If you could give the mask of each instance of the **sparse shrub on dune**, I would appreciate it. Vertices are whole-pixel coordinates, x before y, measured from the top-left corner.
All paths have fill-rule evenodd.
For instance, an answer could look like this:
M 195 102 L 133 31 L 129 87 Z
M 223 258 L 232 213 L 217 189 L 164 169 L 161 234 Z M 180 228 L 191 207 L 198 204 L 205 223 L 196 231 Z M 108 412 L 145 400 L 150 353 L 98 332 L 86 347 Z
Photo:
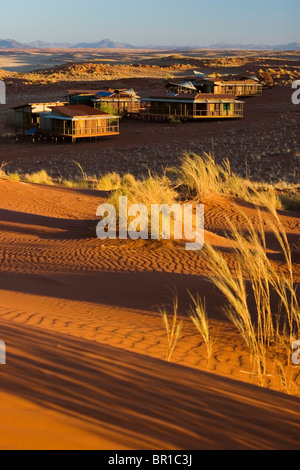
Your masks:
M 8 179 L 12 181 L 16 181 L 18 182 L 22 181 L 21 175 L 19 173 L 15 172 L 13 173 L 9 173 L 8 175 Z
M 296 290 L 296 284 L 294 280 L 291 250 L 284 228 L 273 206 L 268 206 L 269 217 L 263 219 L 258 209 L 258 215 L 260 223 L 257 231 L 252 222 L 245 214 L 241 212 L 248 228 L 241 233 L 228 219 L 229 233 L 236 262 L 233 266 L 229 265 L 224 254 L 209 244 L 201 252 L 207 263 L 209 280 L 222 292 L 227 301 L 225 312 L 228 318 L 235 326 L 244 339 L 249 349 L 251 360 L 251 374 L 258 376 L 260 385 L 265 386 L 267 382 L 268 366 L 268 361 L 274 365 L 276 359 L 278 367 L 278 351 L 284 348 L 286 352 L 286 358 L 280 362 L 280 380 L 283 376 L 282 371 L 288 374 L 291 352 L 291 345 L 294 340 L 299 338 L 300 330 L 300 308 Z M 285 271 L 272 263 L 267 255 L 265 233 L 266 229 L 273 234 L 285 259 Z M 290 383 L 295 388 L 297 383 Z
M 169 173 L 175 175 L 175 180 L 168 178 L 166 172 L 161 176 L 153 176 L 149 174 L 149 178 L 137 179 L 131 174 L 121 175 L 115 172 L 110 173 L 100 176 L 91 176 L 87 174 L 79 162 L 73 162 L 79 170 L 79 175 L 68 179 L 53 179 L 47 175 L 45 170 L 29 175 L 5 172 L 5 163 L 0 168 L 0 177 L 18 181 L 51 185 L 57 183 L 69 188 L 100 190 L 105 191 L 120 191 L 112 196 L 113 200 L 116 196 L 126 195 L 132 204 L 143 204 L 147 206 L 151 204 L 167 204 L 172 205 L 176 200 L 195 201 L 202 201 L 209 196 L 218 195 L 231 196 L 252 204 L 264 207 L 270 205 L 275 209 L 300 210 L 300 198 L 299 191 L 296 186 L 281 182 L 278 188 L 266 183 L 259 183 L 251 181 L 238 175 L 231 170 L 229 159 L 224 160 L 219 164 L 208 152 L 201 155 L 184 153 L 179 168 L 169 168 Z M 282 186 L 286 193 L 281 191 Z
M 2 162 L 2 164 L 0 166 L 0 178 L 7 178 L 7 175 L 4 169 L 7 164 L 6 162 Z
M 210 154 L 204 153 L 201 155 L 185 153 L 181 159 L 181 164 L 179 168 L 171 168 L 170 171 L 176 175 L 177 181 L 177 187 L 185 198 L 203 200 L 208 196 L 221 194 L 236 197 L 253 204 L 258 205 L 262 205 L 271 203 L 275 208 L 279 209 L 283 208 L 274 189 L 270 186 L 261 185 L 257 183 L 253 183 L 247 179 L 243 178 L 231 171 L 230 161 L 226 159 L 219 164 L 215 160 Z
M 39 170 L 41 171 L 35 173 L 29 174 L 25 174 L 23 180 L 25 181 L 24 182 L 36 184 L 48 185 L 52 185 L 54 184 L 52 179 L 45 170 Z
M 124 185 L 128 187 L 132 187 L 136 184 L 136 180 L 134 176 L 132 174 L 128 173 L 124 175 L 123 174 L 122 181 L 123 185 Z
M 292 193 L 282 194 L 279 197 L 281 202 L 284 209 L 292 211 L 299 211 L 300 213 L 300 193 L 290 192 Z
M 23 182 L 39 184 L 53 185 L 53 183 L 52 179 L 47 173 L 44 169 L 38 172 L 30 174 L 26 174 L 24 175 L 17 172 L 12 173 L 8 172 L 5 172 L 4 168 L 8 165 L 7 163 L 3 162 L 0 166 L 0 178 L 8 180 L 20 182 L 23 181 Z
M 160 205 L 166 204 L 170 207 L 177 202 L 178 194 L 172 186 L 171 182 L 166 175 L 160 176 L 153 176 L 150 172 L 148 178 L 140 179 L 135 179 L 133 175 L 128 174 L 123 177 L 120 188 L 113 192 L 107 202 L 115 207 L 117 214 L 119 209 L 119 198 L 126 195 L 128 206 L 141 205 L 147 208 L 148 216 L 148 229 L 150 232 L 151 226 L 151 205 L 157 204 Z M 129 216 L 128 222 L 130 222 L 130 218 Z
M 85 180 L 80 178 L 76 178 L 72 180 L 62 180 L 62 184 L 67 188 L 80 189 L 90 189 L 91 187 L 91 183 L 89 180 Z
M 95 185 L 95 189 L 102 191 L 112 191 L 120 188 L 121 186 L 121 177 L 118 173 L 114 172 L 105 175 L 101 177 L 97 181 Z
M 62 183 L 65 187 L 77 189 L 93 189 L 96 180 L 95 176 L 94 178 L 89 177 L 79 162 L 73 160 L 73 162 L 79 170 L 80 175 L 70 180 L 63 179 Z
M 185 153 L 181 159 L 181 164 L 179 168 L 171 168 L 171 171 L 174 172 L 177 178 L 177 187 L 181 189 L 184 196 L 188 199 L 198 197 L 196 198 L 203 199 L 212 194 L 216 194 L 220 193 L 223 186 L 227 181 L 230 171 L 229 161 L 225 161 L 221 166 L 217 164 L 211 155 L 203 152 L 203 156 L 192 154 Z
M 79 170 L 79 175 L 71 180 L 64 179 L 62 182 L 63 185 L 69 188 L 80 189 L 89 189 L 103 191 L 112 191 L 120 188 L 121 184 L 121 176 L 115 172 L 104 175 L 99 178 L 96 176 L 89 176 L 85 171 L 80 163 L 74 160 L 73 162 Z

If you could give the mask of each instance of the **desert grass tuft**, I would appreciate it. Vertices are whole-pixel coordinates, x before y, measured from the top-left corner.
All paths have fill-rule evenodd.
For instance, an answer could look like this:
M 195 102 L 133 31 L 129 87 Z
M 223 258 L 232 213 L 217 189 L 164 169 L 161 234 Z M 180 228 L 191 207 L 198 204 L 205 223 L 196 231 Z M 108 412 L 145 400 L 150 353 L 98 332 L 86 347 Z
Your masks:
M 8 175 L 7 175 L 9 180 L 14 181 L 21 182 L 22 180 L 22 178 L 20 174 L 16 172 L 12 173 L 8 173 Z
M 8 179 L 8 176 L 6 172 L 5 173 L 5 168 L 8 164 L 8 163 L 3 161 L 0 165 L 0 178 L 4 179 Z
M 118 215 L 119 208 L 119 199 L 122 195 L 127 197 L 128 208 L 137 205 L 147 209 L 147 220 L 143 220 L 143 215 L 141 215 L 141 224 L 146 225 L 149 234 L 151 230 L 151 205 L 166 205 L 170 207 L 177 203 L 178 194 L 172 186 L 171 182 L 166 175 L 160 176 L 154 176 L 149 172 L 148 178 L 139 179 L 135 179 L 133 175 L 127 174 L 122 179 L 120 188 L 114 191 L 113 192 L 108 199 L 108 203 L 113 205 L 115 208 Z M 157 237 L 162 238 L 163 236 L 161 228 L 160 227 Z M 132 223 L 131 216 L 128 219 L 128 224 Z
M 286 210 L 293 211 L 299 211 L 300 213 L 300 193 L 298 192 L 299 193 L 289 192 L 291 193 L 279 195 L 280 200 L 284 209 Z
M 214 338 L 212 334 L 207 315 L 205 299 L 201 299 L 198 294 L 195 298 L 190 294 L 191 298 L 193 302 L 193 305 L 188 312 L 190 317 L 196 328 L 202 337 L 205 343 L 207 352 L 207 368 L 212 355 L 214 342 Z
M 167 342 L 166 361 L 170 362 L 181 333 L 183 324 L 182 320 L 179 319 L 178 310 L 178 299 L 176 296 L 173 301 L 173 315 L 170 321 L 166 308 L 162 308 L 160 309 L 162 316 L 164 325 L 165 325 L 167 336 Z
M 241 177 L 233 172 L 232 172 L 229 159 L 224 159 L 219 165 L 215 160 L 213 156 L 205 152 L 201 155 L 184 153 L 181 159 L 181 163 L 179 168 L 171 168 L 170 171 L 176 175 L 177 186 L 185 198 L 202 200 L 211 195 L 226 195 L 235 197 L 256 205 L 264 205 L 266 201 L 269 205 L 271 203 L 277 209 L 282 209 L 282 204 L 273 187 L 269 185 L 262 185 Z
M 97 190 L 104 191 L 111 191 L 119 189 L 121 187 L 122 181 L 121 177 L 118 173 L 114 172 L 113 173 L 109 173 L 103 176 L 98 179 L 95 185 L 95 189 Z
M 236 260 L 233 266 L 229 265 L 223 254 L 211 245 L 207 244 L 202 253 L 206 260 L 209 268 L 209 277 L 211 281 L 222 293 L 227 301 L 225 313 L 241 334 L 249 348 L 252 373 L 258 375 L 261 387 L 265 385 L 267 374 L 267 358 L 275 358 L 276 351 L 284 344 L 291 344 L 293 338 L 299 337 L 300 331 L 300 311 L 294 278 L 291 251 L 285 230 L 271 202 L 268 206 L 268 216 L 263 219 L 259 208 L 258 212 L 259 228 L 255 227 L 252 221 L 244 213 L 247 229 L 242 233 L 228 219 L 229 233 Z M 268 256 L 265 235 L 265 229 L 273 234 L 284 256 L 285 262 L 285 271 L 272 263 Z M 287 351 L 286 364 L 289 362 Z
M 39 170 L 41 171 L 29 174 L 25 174 L 23 180 L 24 182 L 36 184 L 47 185 L 52 185 L 54 184 L 52 179 L 45 170 Z

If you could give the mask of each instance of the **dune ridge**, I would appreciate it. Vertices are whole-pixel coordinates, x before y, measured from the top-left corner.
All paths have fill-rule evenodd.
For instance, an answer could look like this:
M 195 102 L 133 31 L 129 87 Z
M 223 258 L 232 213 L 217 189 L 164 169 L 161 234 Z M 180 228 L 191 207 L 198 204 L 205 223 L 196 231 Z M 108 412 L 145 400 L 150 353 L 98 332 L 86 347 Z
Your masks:
M 1 339 L 7 343 L 7 366 L 0 369 L 2 422 L 0 448 L 143 448 L 239 449 L 254 448 L 299 448 L 299 401 L 277 392 L 283 389 L 276 376 L 268 376 L 268 391 L 249 384 L 249 361 L 247 349 L 232 325 L 227 322 L 222 312 L 222 298 L 208 282 L 205 262 L 197 253 L 187 252 L 177 245 L 145 242 L 101 242 L 95 237 L 96 208 L 103 199 L 103 194 L 0 180 L 0 305 Z M 204 343 L 185 313 L 190 303 L 187 290 L 205 295 L 209 292 L 208 307 L 217 337 L 216 346 L 208 368 Z M 224 205 L 227 215 L 238 224 L 242 224 L 232 202 L 223 198 L 206 201 L 206 235 L 210 241 L 225 250 L 230 264 L 235 262 L 224 235 Z M 170 364 L 164 361 L 167 347 L 166 334 L 159 309 L 162 304 L 169 306 L 176 288 L 184 323 L 181 337 Z M 299 237 L 300 229 L 296 214 L 281 213 L 281 219 L 290 235 Z M 254 209 L 249 206 L 246 212 L 255 220 Z M 270 241 L 270 251 L 276 255 L 276 246 Z M 299 280 L 300 265 L 296 265 L 296 274 Z M 25 434 L 30 414 L 31 425 Z M 17 434 L 14 425 L 15 419 L 18 424 Z

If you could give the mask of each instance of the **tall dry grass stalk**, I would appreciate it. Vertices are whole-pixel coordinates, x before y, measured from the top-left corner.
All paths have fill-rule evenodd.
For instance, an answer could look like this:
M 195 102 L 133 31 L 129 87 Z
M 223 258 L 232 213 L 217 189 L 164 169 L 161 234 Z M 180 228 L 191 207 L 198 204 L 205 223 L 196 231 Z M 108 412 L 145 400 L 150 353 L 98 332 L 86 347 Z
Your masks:
M 193 302 L 193 305 L 188 312 L 190 317 L 196 328 L 202 337 L 205 343 L 207 352 L 207 368 L 211 358 L 213 350 L 214 340 L 209 324 L 206 308 L 205 298 L 202 300 L 198 295 L 194 298 L 190 293 L 190 296 Z
M 144 204 L 149 210 L 152 203 L 153 204 L 165 204 L 172 205 L 176 200 L 178 196 L 176 192 L 172 187 L 170 180 L 166 175 L 160 176 L 153 176 L 150 171 L 147 178 L 140 179 L 136 179 L 133 175 L 129 174 L 123 176 L 120 187 L 111 197 L 109 201 L 112 203 L 120 196 L 127 196 L 129 204 Z
M 33 173 L 29 174 L 25 174 L 23 178 L 23 181 L 27 183 L 37 184 L 46 185 L 52 185 L 54 184 L 52 179 L 45 170 L 40 170 L 40 171 Z
M 209 196 L 219 194 L 234 196 L 250 203 L 260 205 L 265 201 L 277 209 L 282 209 L 282 204 L 273 187 L 265 184 L 254 183 L 232 172 L 229 159 L 224 159 L 219 165 L 215 160 L 213 156 L 205 152 L 201 155 L 184 153 L 181 159 L 181 164 L 179 168 L 172 168 L 169 170 L 177 176 L 177 186 L 187 199 L 196 198 L 202 200 Z
M 236 260 L 233 264 L 229 265 L 222 253 L 208 243 L 202 253 L 208 264 L 210 271 L 209 277 L 226 298 L 227 302 L 225 309 L 226 314 L 240 332 L 249 348 L 253 372 L 259 376 L 260 384 L 264 385 L 267 373 L 266 366 L 267 355 L 272 355 L 280 345 L 290 343 L 300 335 L 300 312 L 294 279 L 290 245 L 285 230 L 275 209 L 272 204 L 264 202 L 267 209 L 267 216 L 264 221 L 261 211 L 257 208 L 258 220 L 258 228 L 242 210 L 241 212 L 246 224 L 246 229 L 243 233 L 236 228 L 232 222 L 228 219 L 229 234 Z M 272 233 L 280 247 L 285 259 L 285 271 L 271 262 L 267 254 L 267 248 L 265 234 L 266 229 Z
M 296 377 L 294 377 L 293 370 L 284 366 L 281 360 L 278 360 L 275 356 L 275 366 L 277 370 L 277 375 L 279 378 L 281 387 L 281 391 L 289 395 L 295 395 L 299 394 L 299 387 L 297 383 L 300 374 L 299 371 Z
M 97 190 L 104 191 L 111 191 L 116 190 L 120 188 L 122 183 L 122 179 L 120 175 L 116 172 L 112 172 L 102 176 L 98 179 L 95 185 L 95 189 Z
M 209 195 L 219 193 L 231 174 L 229 160 L 224 160 L 222 164 L 218 165 L 210 154 L 204 152 L 202 156 L 193 153 L 184 153 L 181 159 L 181 163 L 180 168 L 174 168 L 170 170 L 177 175 L 177 183 L 178 187 L 182 187 L 187 198 L 189 199 L 195 197 L 202 199 Z
M 166 361 L 170 362 L 182 330 L 183 322 L 179 319 L 178 310 L 178 299 L 176 296 L 173 301 L 173 315 L 171 321 L 165 308 L 160 309 L 167 334 L 167 342 Z
M 166 175 L 160 176 L 154 176 L 149 172 L 148 178 L 140 179 L 136 179 L 133 175 L 129 174 L 123 176 L 120 188 L 114 191 L 108 199 L 108 203 L 114 206 L 118 215 L 119 213 L 119 199 L 122 195 L 127 197 L 127 205 L 130 207 L 139 206 L 147 209 L 146 214 L 147 212 L 146 221 L 141 214 L 141 223 L 147 226 L 147 231 L 150 235 L 151 229 L 152 217 L 152 205 L 166 205 L 171 207 L 176 203 L 178 196 L 169 179 Z M 163 238 L 162 224 L 162 220 L 161 218 L 160 223 L 159 233 L 156 234 L 157 238 Z M 128 216 L 128 226 L 132 221 L 133 217 Z M 173 223 L 171 220 L 171 233 L 174 228 Z
M 4 169 L 8 164 L 9 163 L 3 162 L 2 162 L 0 166 L 0 178 L 2 178 L 6 179 L 7 177 L 7 175 Z

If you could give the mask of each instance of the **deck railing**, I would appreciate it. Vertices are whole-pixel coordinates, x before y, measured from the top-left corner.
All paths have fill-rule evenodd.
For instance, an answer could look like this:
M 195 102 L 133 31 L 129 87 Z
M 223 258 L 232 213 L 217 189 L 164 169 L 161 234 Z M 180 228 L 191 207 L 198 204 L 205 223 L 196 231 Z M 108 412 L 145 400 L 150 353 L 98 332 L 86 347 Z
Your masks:
M 151 115 L 159 115 L 173 117 L 184 118 L 207 117 L 207 118 L 212 117 L 243 117 L 243 109 L 225 110 L 213 110 L 215 111 L 200 110 L 188 111 L 184 113 L 180 110 L 176 110 L 172 109 L 169 111 L 164 108 L 156 108 L 154 109 L 147 109 L 144 114 Z
M 238 92 L 238 95 L 241 96 L 249 96 L 262 95 L 262 87 L 254 90 L 249 90 L 245 89 L 241 91 Z
M 54 135 L 69 136 L 97 136 L 113 134 L 119 134 L 119 125 L 109 125 L 107 126 L 98 126 L 79 128 L 71 128 L 59 126 L 52 126 L 48 131 Z
M 241 109 L 236 109 L 232 110 L 217 110 L 209 111 L 195 110 L 194 112 L 194 116 L 213 117 L 222 117 L 239 116 L 243 116 L 243 110 Z
M 246 86 L 241 86 L 233 87 L 229 90 L 228 87 L 220 87 L 219 92 L 218 90 L 219 93 L 230 94 L 237 96 L 249 96 L 262 95 L 262 85 L 260 85 L 254 88 L 250 88 Z

